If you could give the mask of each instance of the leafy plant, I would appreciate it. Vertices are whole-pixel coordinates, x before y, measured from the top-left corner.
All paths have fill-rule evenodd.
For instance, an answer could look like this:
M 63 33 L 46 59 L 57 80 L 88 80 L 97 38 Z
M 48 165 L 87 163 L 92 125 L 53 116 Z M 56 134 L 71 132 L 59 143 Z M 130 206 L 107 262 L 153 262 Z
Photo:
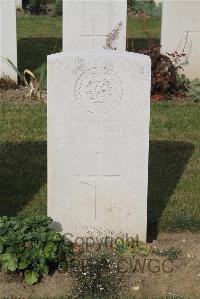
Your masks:
M 45 216 L 36 216 L 24 219 L 20 219 L 12 217 L 10 218 L 5 216 L 0 218 L 0 265 L 6 270 L 10 272 L 20 272 L 23 274 L 25 281 L 29 284 L 35 284 L 42 276 L 46 275 L 51 271 L 57 268 L 57 267 L 65 265 L 67 257 L 72 257 L 72 245 L 65 241 L 64 237 L 49 227 L 53 220 Z
M 196 80 L 192 80 L 190 83 L 190 86 L 188 92 L 188 96 L 195 102 L 200 102 L 200 80 L 198 79 L 194 79 Z
M 177 259 L 178 257 L 182 252 L 181 250 L 173 247 L 171 248 L 162 250 L 158 249 L 154 250 L 153 253 L 159 256 L 166 257 L 171 261 L 173 261 Z
M 161 5 L 157 5 L 156 6 L 155 1 L 151 0 L 140 0 L 142 1 L 134 0 L 128 0 L 128 12 L 132 12 L 135 14 L 139 14 L 144 13 L 148 15 L 149 16 L 161 16 Z
M 142 242 L 136 237 L 137 238 L 130 238 L 126 243 L 123 239 L 118 239 L 114 242 L 113 247 L 115 253 L 119 256 L 127 255 L 135 256 L 136 254 L 142 256 L 148 256 L 151 252 L 151 248 L 146 244 Z
M 187 85 L 185 81 L 179 79 L 179 74 L 178 72 L 181 67 L 181 57 L 186 55 L 182 53 L 180 54 L 175 51 L 174 53 L 168 53 L 164 54 L 160 53 L 160 46 L 154 46 L 151 33 L 148 26 L 148 16 L 145 12 L 140 16 L 143 22 L 144 31 L 146 34 L 148 42 L 148 48 L 140 51 L 140 53 L 150 56 L 152 64 L 151 65 L 151 93 L 154 97 L 154 95 L 162 95 L 166 94 L 172 96 L 184 96 L 187 90 Z
M 30 98 L 35 98 L 39 100 L 41 100 L 46 90 L 47 80 L 47 67 L 46 63 L 42 65 L 38 71 L 36 77 L 30 70 L 26 69 L 21 73 L 10 59 L 8 58 L 1 57 L 1 59 L 13 69 L 17 74 L 20 80 L 26 87 L 29 91 L 27 95 Z

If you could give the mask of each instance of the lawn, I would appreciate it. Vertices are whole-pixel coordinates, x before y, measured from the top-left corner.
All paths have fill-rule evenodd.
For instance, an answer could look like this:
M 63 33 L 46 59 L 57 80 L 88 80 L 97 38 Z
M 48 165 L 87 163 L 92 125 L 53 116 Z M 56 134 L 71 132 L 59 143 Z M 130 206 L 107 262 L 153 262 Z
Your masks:
M 158 230 L 190 230 L 195 231 L 200 229 L 200 201 L 199 197 L 200 191 L 199 176 L 200 114 L 199 104 L 184 102 L 164 102 L 152 104 L 151 111 L 149 171 L 148 206 L 148 221 L 151 234 Z M 30 215 L 34 213 L 46 213 L 47 184 L 46 107 L 46 103 L 22 102 L 12 102 L 6 101 L 0 103 L 0 215 Z M 17 20 L 19 69 L 28 68 L 34 71 L 46 61 L 46 55 L 62 50 L 62 21 L 60 17 L 31 17 L 19 16 Z M 147 42 L 141 19 L 128 17 L 128 39 L 133 41 L 134 47 L 138 49 Z M 148 20 L 153 40 L 159 45 L 160 27 L 160 19 L 156 17 Z
M 200 158 L 199 148 L 200 140 L 200 113 L 199 104 L 183 102 L 165 102 L 152 104 L 151 113 L 149 171 L 148 214 L 149 226 L 151 230 L 157 229 L 157 224 L 160 230 L 188 230 L 196 231 L 200 229 L 200 202 L 199 198 L 200 190 L 199 164 Z M 47 185 L 47 169 L 46 142 L 47 138 L 46 121 L 46 104 L 42 103 L 24 103 L 4 101 L 0 103 L 1 118 L 0 129 L 0 151 L 1 155 L 0 160 L 0 203 L 0 215 L 23 215 L 27 216 L 36 213 L 46 213 Z

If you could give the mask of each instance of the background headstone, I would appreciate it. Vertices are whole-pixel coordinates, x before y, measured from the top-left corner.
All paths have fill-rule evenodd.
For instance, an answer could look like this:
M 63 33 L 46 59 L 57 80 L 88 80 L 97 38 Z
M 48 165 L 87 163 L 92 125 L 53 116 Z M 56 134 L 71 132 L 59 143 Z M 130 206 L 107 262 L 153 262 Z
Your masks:
M 17 50 L 16 29 L 16 4 L 15 0 L 0 0 L 0 56 L 5 58 L 9 58 L 17 67 Z M 5 74 L 15 81 L 17 81 L 17 75 L 15 71 L 9 66 L 0 59 L 0 75 Z
M 84 236 L 89 232 L 97 236 L 100 232 L 104 235 L 108 235 L 112 232 L 119 233 L 127 233 L 134 238 L 138 233 L 141 239 L 146 240 L 147 210 L 148 158 L 149 136 L 150 84 L 150 60 L 148 56 L 120 51 L 96 50 L 74 51 L 48 56 L 48 213 L 56 222 L 61 224 L 64 233 L 69 233 L 75 236 Z
M 164 2 L 163 0 L 162 17 L 161 44 L 162 48 L 161 47 L 162 53 L 171 53 L 176 51 L 180 54 L 187 54 L 181 58 L 181 63 L 184 68 L 184 74 L 191 79 L 200 78 L 200 61 L 199 57 L 200 39 L 200 1 L 171 1 L 165 0 Z
M 16 8 L 18 9 L 22 9 L 23 8 L 22 4 L 22 0 L 16 0 Z
M 118 50 L 126 50 L 126 40 L 127 0 L 92 0 L 94 1 L 82 0 L 77 1 L 75 0 L 63 0 L 63 51 L 74 49 L 85 49 L 90 48 L 101 49 L 106 46 L 106 42 L 109 38 L 108 36 L 112 31 L 114 35 L 118 30 L 118 37 L 112 46 Z

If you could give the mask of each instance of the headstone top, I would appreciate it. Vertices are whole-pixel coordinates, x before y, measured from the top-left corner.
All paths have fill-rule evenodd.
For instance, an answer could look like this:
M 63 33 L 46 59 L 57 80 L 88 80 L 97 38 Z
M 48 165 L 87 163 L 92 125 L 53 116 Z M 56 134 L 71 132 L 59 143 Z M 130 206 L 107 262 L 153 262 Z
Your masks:
M 82 1 L 80 0 L 74 1 L 66 0 L 63 4 L 63 50 L 65 51 L 73 49 L 87 49 L 91 48 L 96 49 L 109 48 L 121 50 L 126 50 L 126 40 L 127 6 L 127 1 L 123 0 L 98 0 L 94 1 L 86 0 Z

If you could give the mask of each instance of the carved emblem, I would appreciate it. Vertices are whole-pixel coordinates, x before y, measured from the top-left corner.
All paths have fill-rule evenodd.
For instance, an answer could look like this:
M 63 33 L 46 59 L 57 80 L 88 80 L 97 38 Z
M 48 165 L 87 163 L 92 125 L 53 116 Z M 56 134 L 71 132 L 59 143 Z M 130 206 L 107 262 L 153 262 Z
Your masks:
M 121 99 L 122 93 L 122 88 L 121 83 L 117 75 L 110 69 L 105 67 L 103 68 L 97 67 L 89 69 L 82 73 L 76 82 L 75 91 L 75 95 L 78 102 L 81 106 L 85 108 L 88 112 L 98 114 L 102 114 L 107 113 L 113 110 L 119 103 Z

